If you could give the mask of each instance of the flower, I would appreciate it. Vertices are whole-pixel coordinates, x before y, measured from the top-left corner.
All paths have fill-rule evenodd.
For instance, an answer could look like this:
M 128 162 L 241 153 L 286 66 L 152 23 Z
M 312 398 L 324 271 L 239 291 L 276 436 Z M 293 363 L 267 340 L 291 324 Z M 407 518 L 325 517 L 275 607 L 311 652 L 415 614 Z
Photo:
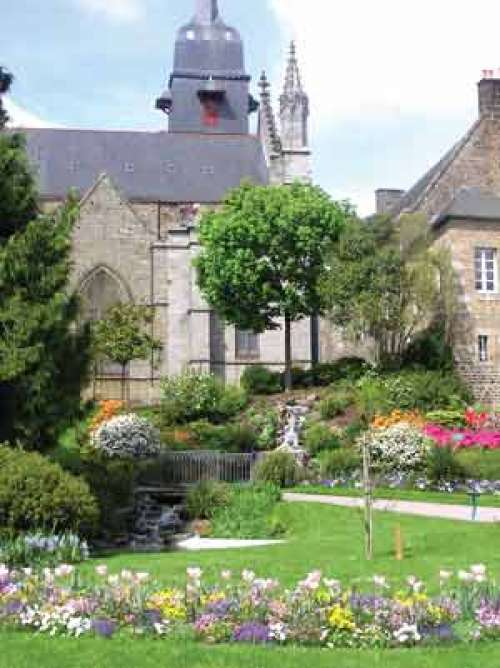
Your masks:
M 441 570 L 439 574 L 440 580 L 443 583 L 447 581 L 451 578 L 453 574 L 450 572 L 445 570 Z
M 227 581 L 231 579 L 232 577 L 232 572 L 229 570 L 223 570 L 221 573 L 221 577 L 222 579 Z
M 116 630 L 116 624 L 114 621 L 107 619 L 97 619 L 92 622 L 92 628 L 96 634 L 102 637 L 108 638 L 112 637 Z
M 255 644 L 262 644 L 268 642 L 270 633 L 268 626 L 258 622 L 247 622 L 238 627 L 235 631 L 234 636 L 234 640 L 237 642 L 243 642 Z
M 335 605 L 330 611 L 328 618 L 329 625 L 336 630 L 341 631 L 353 631 L 356 627 L 353 614 L 351 610 L 340 605 Z
M 148 581 L 149 577 L 150 577 L 149 573 L 145 572 L 137 572 L 135 575 L 135 579 L 137 583 L 142 584 Z
M 473 574 L 463 570 L 458 571 L 458 579 L 463 582 L 467 583 L 472 581 L 474 578 Z
M 250 570 L 244 570 L 241 575 L 242 579 L 245 583 L 250 584 L 255 580 L 256 576 L 254 572 Z
M 71 575 L 74 571 L 74 567 L 71 565 L 66 564 L 62 564 L 56 568 L 54 572 L 56 577 L 67 577 Z
M 373 582 L 375 586 L 382 589 L 388 587 L 387 579 L 383 576 L 381 576 L 375 575 L 373 578 Z
M 187 575 L 187 577 L 191 580 L 200 581 L 202 576 L 203 571 L 199 568 L 188 567 L 186 571 Z
M 95 569 L 96 574 L 102 577 L 106 577 L 108 573 L 108 567 L 105 565 L 98 565 Z

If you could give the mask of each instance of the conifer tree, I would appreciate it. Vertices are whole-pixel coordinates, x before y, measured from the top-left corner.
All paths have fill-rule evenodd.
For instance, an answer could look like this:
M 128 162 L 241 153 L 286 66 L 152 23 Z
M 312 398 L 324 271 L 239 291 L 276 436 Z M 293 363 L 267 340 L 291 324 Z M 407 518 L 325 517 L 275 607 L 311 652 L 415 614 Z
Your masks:
M 2 100 L 2 96 L 7 93 L 11 86 L 13 81 L 13 77 L 11 73 L 6 70 L 5 67 L 0 66 L 0 129 L 4 127 L 9 119 L 8 115 L 3 107 Z

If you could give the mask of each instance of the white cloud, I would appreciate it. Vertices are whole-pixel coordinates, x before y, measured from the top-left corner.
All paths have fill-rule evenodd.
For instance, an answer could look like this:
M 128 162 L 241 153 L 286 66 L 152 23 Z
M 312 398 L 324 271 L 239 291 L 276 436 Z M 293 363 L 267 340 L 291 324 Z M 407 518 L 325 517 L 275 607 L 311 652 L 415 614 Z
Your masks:
M 15 103 L 11 98 L 5 97 L 3 100 L 3 104 L 10 118 L 9 126 L 23 128 L 50 128 L 63 127 L 43 119 Z
M 142 0 L 76 0 L 77 3 L 85 10 L 95 14 L 103 14 L 107 19 L 123 22 L 131 22 L 142 18 L 143 12 Z
M 483 69 L 500 67 L 500 51 L 497 28 L 500 23 L 500 3 L 489 0 L 477 0 L 473 4 L 451 0 L 421 0 L 417 4 L 405 0 L 350 0 L 346 3 L 327 0 L 268 0 L 280 21 L 286 36 L 296 38 L 307 87 L 311 97 L 314 117 L 320 121 L 367 116 L 389 118 L 402 114 L 418 114 L 441 117 L 474 115 L 476 102 L 475 85 Z

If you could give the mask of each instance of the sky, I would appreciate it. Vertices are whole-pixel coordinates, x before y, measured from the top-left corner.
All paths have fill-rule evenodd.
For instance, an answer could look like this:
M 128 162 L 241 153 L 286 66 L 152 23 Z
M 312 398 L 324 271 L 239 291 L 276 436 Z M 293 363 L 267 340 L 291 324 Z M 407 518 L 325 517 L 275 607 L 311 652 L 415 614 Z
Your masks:
M 475 0 L 474 4 L 452 0 L 377 0 L 348 0 L 219 0 L 224 20 L 238 28 L 245 39 L 247 68 L 252 75 L 255 94 L 261 69 L 267 70 L 276 98 L 280 91 L 288 45 L 293 37 L 297 42 L 305 87 L 311 99 L 311 132 L 315 181 L 336 198 L 349 198 L 364 216 L 374 211 L 374 189 L 381 187 L 408 189 L 467 129 L 477 116 L 477 83 L 483 70 L 500 68 L 500 3 L 495 0 Z M 193 15 L 194 0 L 4 0 L 0 41 L 0 62 L 15 74 L 16 82 L 7 105 L 12 117 L 22 125 L 155 130 L 167 127 L 165 117 L 154 109 L 154 100 L 164 88 L 171 67 L 176 30 Z

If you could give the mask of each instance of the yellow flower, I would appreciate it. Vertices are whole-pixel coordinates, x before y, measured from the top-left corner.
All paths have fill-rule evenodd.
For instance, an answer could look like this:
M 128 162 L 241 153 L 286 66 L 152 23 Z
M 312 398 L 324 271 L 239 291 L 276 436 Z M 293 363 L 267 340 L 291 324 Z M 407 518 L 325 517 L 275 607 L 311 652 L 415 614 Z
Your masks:
M 343 631 L 353 631 L 356 627 L 353 614 L 348 608 L 345 608 L 340 605 L 336 605 L 329 611 L 328 621 L 330 626 L 336 630 Z
M 178 590 L 168 589 L 156 593 L 151 596 L 148 601 L 148 608 L 158 610 L 161 612 L 163 619 L 174 621 L 185 621 L 187 616 L 183 593 Z

